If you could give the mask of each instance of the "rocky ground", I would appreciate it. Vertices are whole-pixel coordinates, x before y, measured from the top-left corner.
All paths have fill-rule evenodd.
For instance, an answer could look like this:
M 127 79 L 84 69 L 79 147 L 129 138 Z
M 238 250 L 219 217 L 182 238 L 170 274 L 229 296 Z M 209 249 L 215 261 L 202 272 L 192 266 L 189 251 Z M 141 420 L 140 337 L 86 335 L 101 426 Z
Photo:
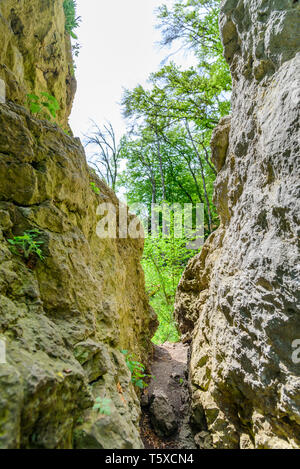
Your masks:
M 153 377 L 149 385 L 145 390 L 142 397 L 142 405 L 143 413 L 141 421 L 141 435 L 146 449 L 194 449 L 195 446 L 193 434 L 190 426 L 189 397 L 187 375 L 188 347 L 181 343 L 166 343 L 161 346 L 155 346 L 153 363 L 151 370 Z

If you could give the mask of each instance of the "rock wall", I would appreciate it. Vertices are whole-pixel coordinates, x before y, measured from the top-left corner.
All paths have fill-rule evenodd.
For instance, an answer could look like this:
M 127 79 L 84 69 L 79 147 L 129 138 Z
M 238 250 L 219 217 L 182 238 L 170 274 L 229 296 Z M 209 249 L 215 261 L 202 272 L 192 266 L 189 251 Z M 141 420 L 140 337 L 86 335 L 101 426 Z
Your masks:
M 118 215 L 119 202 L 115 195 L 88 166 L 80 141 L 69 136 L 57 125 L 34 117 L 23 106 L 27 92 L 47 91 L 57 98 L 61 106 L 58 123 L 66 124 L 73 97 L 73 79 L 70 74 L 71 61 L 70 42 L 64 31 L 63 0 L 2 0 L 0 6 L 0 36 L 2 44 L 0 57 L 0 448 L 106 448 L 121 449 L 142 447 L 139 431 L 140 406 L 122 350 L 129 350 L 146 365 L 152 353 L 151 339 L 157 325 L 156 317 L 150 307 L 145 293 L 144 276 L 140 261 L 143 250 L 143 239 L 101 239 L 96 235 L 97 208 L 101 202 L 112 203 Z M 29 246 L 12 245 L 9 241 L 33 229 L 43 257 L 24 251 Z M 95 403 L 101 404 L 102 409 L 92 409 Z M 133 215 L 128 214 L 128 222 L 135 221 Z
M 63 0 L 1 0 L 0 5 L 0 78 L 6 82 L 6 98 L 22 105 L 26 102 L 26 93 L 34 93 L 47 92 L 56 98 L 61 108 L 57 115 L 57 121 L 66 129 L 76 87 L 76 82 L 74 74 L 70 38 L 65 31 L 65 17 L 63 7 Z
M 208 447 L 223 448 L 300 448 L 300 365 L 295 340 L 300 339 L 299 290 L 299 164 L 300 142 L 299 126 L 300 118 L 300 36 L 299 32 L 300 2 L 291 0 L 224 0 L 221 5 L 220 25 L 225 56 L 230 65 L 233 79 L 232 116 L 222 119 L 212 138 L 212 157 L 218 173 L 215 189 L 215 199 L 222 225 L 210 236 L 199 255 L 189 263 L 178 288 L 176 304 L 176 316 L 186 341 L 192 340 L 191 349 L 190 378 L 193 405 L 194 423 L 200 431 L 209 430 L 212 440 Z M 204 449 L 207 445 L 198 438 L 198 445 Z
M 83 149 L 79 141 L 68 136 L 55 125 L 34 118 L 22 107 L 12 103 L 0 105 L 0 339 L 6 339 L 7 364 L 0 364 L 0 448 L 57 448 L 84 447 L 109 448 L 137 448 L 141 446 L 138 429 L 139 404 L 124 357 L 120 351 L 124 349 L 132 351 L 146 364 L 151 350 L 151 337 L 156 327 L 156 319 L 150 309 L 145 292 L 143 271 L 140 264 L 143 248 L 143 239 L 99 239 L 96 233 L 96 207 L 103 201 L 114 204 L 118 211 L 118 201 L 114 193 L 94 175 L 87 166 Z M 35 258 L 27 260 L 11 252 L 8 240 L 33 228 L 39 229 L 44 261 Z M 111 415 L 104 416 L 91 409 L 96 397 L 110 399 Z M 94 182 L 99 189 L 98 195 L 93 192 L 89 182 Z

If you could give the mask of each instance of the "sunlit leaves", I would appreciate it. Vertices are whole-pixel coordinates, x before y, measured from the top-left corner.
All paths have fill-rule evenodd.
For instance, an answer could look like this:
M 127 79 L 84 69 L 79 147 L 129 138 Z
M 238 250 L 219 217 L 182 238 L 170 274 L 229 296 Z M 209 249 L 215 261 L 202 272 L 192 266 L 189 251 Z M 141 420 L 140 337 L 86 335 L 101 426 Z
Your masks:
M 158 10 L 158 26 L 162 33 L 162 46 L 175 46 L 195 56 L 198 64 L 188 68 L 180 67 L 168 57 L 160 69 L 150 75 L 147 87 L 137 85 L 134 89 L 125 91 L 122 102 L 123 112 L 132 131 L 123 139 L 123 156 L 127 162 L 127 166 L 119 181 L 126 189 L 129 204 L 143 201 L 149 208 L 153 199 L 159 204 L 166 197 L 169 203 L 204 203 L 205 211 L 205 237 L 218 226 L 218 216 L 212 202 L 213 189 L 216 172 L 210 159 L 210 141 L 212 132 L 221 117 L 230 112 L 231 79 L 227 63 L 224 58 L 218 23 L 219 0 L 177 0 L 170 9 L 164 4 Z M 159 316 L 160 326 L 154 340 L 158 342 L 178 339 L 178 334 L 173 317 L 174 300 L 176 288 L 188 258 L 195 253 L 188 253 L 182 240 L 172 239 L 167 240 L 148 238 L 146 242 L 143 263 L 146 276 L 146 283 L 152 305 Z

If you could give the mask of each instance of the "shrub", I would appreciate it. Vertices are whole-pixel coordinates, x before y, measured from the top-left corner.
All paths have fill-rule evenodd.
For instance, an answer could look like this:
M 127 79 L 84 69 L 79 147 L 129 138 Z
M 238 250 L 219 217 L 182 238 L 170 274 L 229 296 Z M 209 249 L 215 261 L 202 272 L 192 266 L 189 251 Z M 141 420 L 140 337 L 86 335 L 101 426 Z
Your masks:
M 189 259 L 195 255 L 195 251 L 186 249 L 187 238 L 175 238 L 173 226 L 171 223 L 169 237 L 164 237 L 162 232 L 157 238 L 150 237 L 146 238 L 142 264 L 145 274 L 146 288 L 150 298 L 150 303 L 157 314 L 159 322 L 159 326 L 152 340 L 155 344 L 161 344 L 165 342 L 178 342 L 180 337 L 174 317 L 174 306 L 177 287 L 183 272 Z

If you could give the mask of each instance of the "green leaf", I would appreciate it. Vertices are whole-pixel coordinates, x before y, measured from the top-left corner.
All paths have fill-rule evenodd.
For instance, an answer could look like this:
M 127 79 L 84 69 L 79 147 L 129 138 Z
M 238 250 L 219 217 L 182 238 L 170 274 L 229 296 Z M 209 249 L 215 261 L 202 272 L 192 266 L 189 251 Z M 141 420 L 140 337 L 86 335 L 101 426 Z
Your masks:
M 29 100 L 38 101 L 39 99 L 37 95 L 33 94 L 27 94 L 27 96 Z

